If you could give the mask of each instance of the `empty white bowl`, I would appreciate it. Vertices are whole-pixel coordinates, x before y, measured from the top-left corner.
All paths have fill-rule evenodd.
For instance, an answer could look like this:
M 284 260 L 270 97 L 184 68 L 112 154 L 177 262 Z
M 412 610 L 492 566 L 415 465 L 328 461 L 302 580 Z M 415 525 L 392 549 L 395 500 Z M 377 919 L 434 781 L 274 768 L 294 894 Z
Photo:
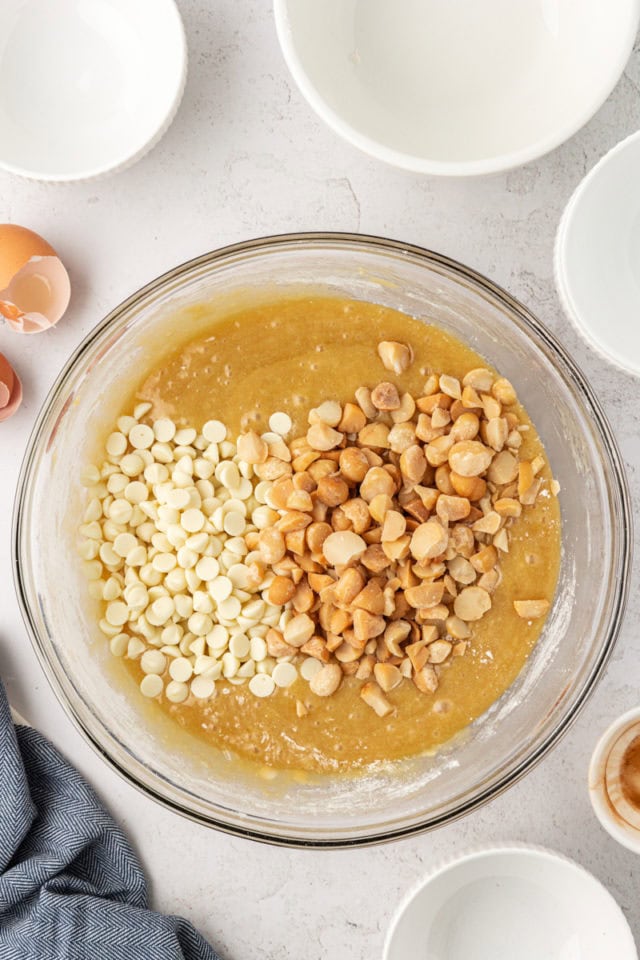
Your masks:
M 101 175 L 132 163 L 153 146 L 171 124 L 182 95 L 186 74 L 186 45 L 182 21 L 172 0 L 0 0 L 0 168 L 32 178 L 56 181 L 79 180 Z
M 640 131 L 619 143 L 597 163 L 578 186 L 564 211 L 557 234 L 555 253 L 555 270 L 557 289 L 565 311 L 587 342 L 606 359 L 627 371 L 640 376 Z
M 539 0 L 371 0 L 274 0 L 277 31 L 287 64 L 299 88 L 316 112 L 339 134 L 364 151 L 397 166 L 424 173 L 457 176 L 489 173 L 523 164 L 553 149 L 585 124 L 613 90 L 631 51 L 639 22 L 639 0 L 568 0 L 562 3 Z
M 395 917 L 384 948 L 383 960 L 553 960 L 638 960 L 633 937 L 623 913 L 609 892 L 586 870 L 563 856 L 542 848 L 525 845 L 506 845 L 472 852 L 436 871 L 406 898 Z

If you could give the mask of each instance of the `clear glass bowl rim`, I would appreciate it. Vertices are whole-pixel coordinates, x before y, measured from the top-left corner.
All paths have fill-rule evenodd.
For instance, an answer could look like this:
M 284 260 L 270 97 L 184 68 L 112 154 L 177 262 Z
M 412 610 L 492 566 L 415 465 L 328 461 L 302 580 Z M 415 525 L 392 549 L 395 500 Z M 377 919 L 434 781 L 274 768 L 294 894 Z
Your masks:
M 373 235 L 344 232 L 311 231 L 270 235 L 228 245 L 183 262 L 144 285 L 114 308 L 84 338 L 64 366 L 46 396 L 30 434 L 17 483 L 12 526 L 12 555 L 14 583 L 21 613 L 38 660 L 61 706 L 90 745 L 126 782 L 169 809 L 193 821 L 235 835 L 275 845 L 303 848 L 344 848 L 373 845 L 423 833 L 461 818 L 504 792 L 532 769 L 570 728 L 594 690 L 613 651 L 621 627 L 629 589 L 633 537 L 631 501 L 622 459 L 608 420 L 592 388 L 562 344 L 520 301 L 482 274 L 452 258 L 420 246 Z M 143 301 L 202 268 L 220 264 L 239 255 L 267 252 L 286 246 L 308 248 L 364 247 L 381 253 L 405 255 L 450 271 L 454 278 L 504 306 L 528 338 L 533 333 L 549 351 L 557 368 L 566 376 L 588 410 L 608 460 L 609 489 L 616 502 L 618 522 L 614 562 L 616 576 L 607 631 L 578 695 L 546 737 L 511 769 L 481 791 L 444 814 L 416 824 L 351 839 L 302 839 L 247 829 L 195 812 L 143 783 L 113 757 L 88 728 L 55 673 L 54 663 L 33 619 L 21 568 L 24 561 L 21 549 L 23 519 L 32 468 L 41 451 L 48 414 L 72 374 L 101 335 Z

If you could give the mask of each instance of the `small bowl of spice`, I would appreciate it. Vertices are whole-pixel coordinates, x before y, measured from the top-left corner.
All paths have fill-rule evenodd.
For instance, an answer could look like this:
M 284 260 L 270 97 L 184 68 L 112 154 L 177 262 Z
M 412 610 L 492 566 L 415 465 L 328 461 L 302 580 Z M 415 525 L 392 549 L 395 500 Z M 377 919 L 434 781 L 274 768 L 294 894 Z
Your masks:
M 640 706 L 624 714 L 612 723 L 600 739 L 593 754 L 589 770 L 589 790 L 592 806 L 601 824 L 613 838 L 633 852 L 640 853 Z

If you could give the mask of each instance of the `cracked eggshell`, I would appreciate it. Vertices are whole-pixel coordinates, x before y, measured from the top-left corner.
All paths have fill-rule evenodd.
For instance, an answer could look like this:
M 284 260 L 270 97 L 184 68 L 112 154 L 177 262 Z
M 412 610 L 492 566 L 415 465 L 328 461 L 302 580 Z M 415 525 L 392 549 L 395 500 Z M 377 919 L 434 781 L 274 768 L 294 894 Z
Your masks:
M 0 224 L 0 316 L 4 317 L 14 331 L 25 333 L 36 333 L 55 325 L 64 314 L 70 300 L 70 284 L 67 271 L 54 250 L 41 236 L 26 228 L 10 224 Z
M 19 406 L 22 400 L 22 385 L 20 380 L 9 362 L 4 355 L 0 354 L 0 422 L 7 419 L 15 413 Z

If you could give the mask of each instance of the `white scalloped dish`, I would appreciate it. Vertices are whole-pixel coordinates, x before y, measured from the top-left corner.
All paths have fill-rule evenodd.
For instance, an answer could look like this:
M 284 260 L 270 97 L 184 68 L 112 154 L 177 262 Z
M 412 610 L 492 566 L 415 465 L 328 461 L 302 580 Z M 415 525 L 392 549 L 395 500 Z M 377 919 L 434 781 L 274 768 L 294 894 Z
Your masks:
M 404 900 L 394 920 L 385 945 L 384 960 L 494 960 L 636 960 L 637 954 L 632 934 L 622 911 L 609 892 L 585 869 L 563 856 L 542 848 L 524 845 L 506 845 L 474 851 L 437 870 Z
M 99 176 L 123 167 L 138 159 L 158 141 L 171 123 L 181 99 L 185 81 L 187 57 L 185 37 L 180 16 L 173 0 L 82 0 L 55 0 L 54 4 L 32 0 L 4 0 L 0 6 L 0 168 L 30 178 L 57 181 L 80 180 Z

